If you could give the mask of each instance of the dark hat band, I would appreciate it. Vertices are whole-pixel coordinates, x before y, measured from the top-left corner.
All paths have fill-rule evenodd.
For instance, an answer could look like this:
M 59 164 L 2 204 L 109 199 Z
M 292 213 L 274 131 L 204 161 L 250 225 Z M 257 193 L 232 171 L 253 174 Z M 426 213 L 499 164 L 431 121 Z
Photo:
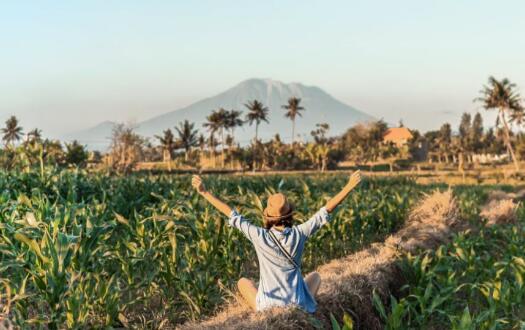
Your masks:
M 293 214 L 293 208 L 290 207 L 290 211 L 286 214 L 277 216 L 271 216 L 267 214 L 266 210 L 263 212 L 264 216 L 267 220 L 278 220 L 285 219 L 289 217 Z

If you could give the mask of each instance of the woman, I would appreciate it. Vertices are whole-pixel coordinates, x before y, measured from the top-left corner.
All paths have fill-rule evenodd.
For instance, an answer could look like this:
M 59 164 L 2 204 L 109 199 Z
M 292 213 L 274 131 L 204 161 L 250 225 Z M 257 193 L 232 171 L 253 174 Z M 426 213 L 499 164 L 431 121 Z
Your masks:
M 320 275 L 316 272 L 310 274 L 303 279 L 300 266 L 305 243 L 308 238 L 331 219 L 329 215 L 359 183 L 361 179 L 360 171 L 356 171 L 351 175 L 347 184 L 336 196 L 331 199 L 310 220 L 293 227 L 293 208 L 284 195 L 280 193 L 269 196 L 264 215 L 264 228 L 259 227 L 252 224 L 236 211 L 207 191 L 200 176 L 193 176 L 192 184 L 196 191 L 221 212 L 229 217 L 229 225 L 238 229 L 251 241 L 255 248 L 258 258 L 260 270 L 260 280 L 258 289 L 251 280 L 242 277 L 238 282 L 238 289 L 251 308 L 258 311 L 277 306 L 296 305 L 310 313 L 315 312 L 316 308 L 315 296 L 321 283 Z

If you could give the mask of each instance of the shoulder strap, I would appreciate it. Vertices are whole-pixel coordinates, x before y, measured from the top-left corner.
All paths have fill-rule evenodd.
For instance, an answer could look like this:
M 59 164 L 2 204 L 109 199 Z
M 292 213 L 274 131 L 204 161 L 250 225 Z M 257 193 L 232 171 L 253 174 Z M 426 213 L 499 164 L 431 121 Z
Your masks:
M 300 268 L 296 261 L 293 258 L 286 249 L 282 246 L 277 238 L 270 228 L 268 231 L 271 239 L 276 244 L 279 249 L 293 266 L 297 269 L 299 269 Z

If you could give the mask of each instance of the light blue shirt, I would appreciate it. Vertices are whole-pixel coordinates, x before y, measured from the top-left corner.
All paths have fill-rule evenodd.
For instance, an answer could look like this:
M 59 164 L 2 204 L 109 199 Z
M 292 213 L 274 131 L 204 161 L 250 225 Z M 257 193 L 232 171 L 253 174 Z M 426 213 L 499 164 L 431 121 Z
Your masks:
M 285 257 L 278 247 L 272 240 L 267 229 L 255 226 L 233 209 L 229 221 L 229 225 L 238 229 L 253 243 L 258 257 L 260 272 L 260 279 L 256 301 L 257 311 L 277 306 L 296 305 L 311 314 L 316 311 L 316 301 L 309 291 L 300 270 L 295 268 L 293 264 Z M 309 237 L 330 220 L 327 210 L 324 206 L 309 220 L 299 225 L 281 231 L 270 228 L 282 245 L 300 266 L 305 243 Z

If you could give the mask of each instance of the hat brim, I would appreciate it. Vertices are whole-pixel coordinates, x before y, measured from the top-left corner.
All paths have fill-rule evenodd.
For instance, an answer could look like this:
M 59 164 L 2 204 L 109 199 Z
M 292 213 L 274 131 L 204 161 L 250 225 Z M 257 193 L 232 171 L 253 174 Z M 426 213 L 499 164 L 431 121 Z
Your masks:
M 274 220 L 272 221 L 284 219 L 288 218 L 293 215 L 294 210 L 293 205 L 290 204 L 290 208 L 289 212 L 283 215 L 275 216 L 268 215 L 267 209 L 266 208 L 263 212 L 265 219 L 270 220 Z

